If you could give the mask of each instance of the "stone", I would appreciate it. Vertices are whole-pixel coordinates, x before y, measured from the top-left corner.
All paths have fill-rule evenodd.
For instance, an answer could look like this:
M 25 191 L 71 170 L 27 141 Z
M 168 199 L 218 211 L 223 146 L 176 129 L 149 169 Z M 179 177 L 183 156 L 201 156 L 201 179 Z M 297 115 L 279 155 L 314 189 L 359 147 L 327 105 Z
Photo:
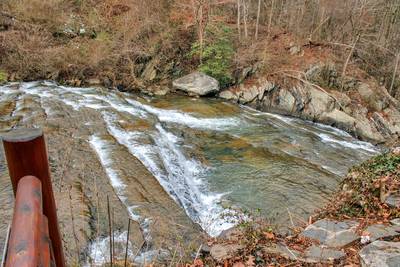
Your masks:
M 400 266 L 400 242 L 375 241 L 374 242 L 364 247 L 359 253 L 361 264 L 362 267 L 396 267 Z
M 376 112 L 375 111 L 372 115 L 372 119 L 375 124 L 375 126 L 378 130 L 380 132 L 387 136 L 389 136 L 393 134 L 392 128 L 390 124 L 380 113 Z
M 261 96 L 264 92 L 263 88 L 262 87 L 252 86 L 252 87 L 245 89 L 247 90 L 242 91 L 242 93 L 239 98 L 239 102 L 242 104 L 250 103 L 257 99 L 260 94 Z
M 238 244 L 215 244 L 217 245 L 213 245 L 210 250 L 210 254 L 214 259 L 218 261 L 222 261 L 234 255 L 241 249 L 243 249 L 243 246 Z
M 365 83 L 361 83 L 358 87 L 358 91 L 363 100 L 368 104 L 370 108 L 377 111 L 381 111 L 388 107 L 389 105 L 389 101 L 384 95 L 380 94 L 378 88 L 376 88 L 372 89 L 371 86 Z
M 356 229 L 360 223 L 353 221 L 346 221 L 340 222 L 326 219 L 322 219 L 309 226 L 303 231 L 302 235 L 309 238 L 319 241 L 323 245 L 336 248 L 343 247 L 350 244 L 359 239 L 359 237 L 356 233 Z
M 360 116 L 362 115 L 358 115 L 355 117 L 356 121 L 355 128 L 355 132 L 357 137 L 364 141 L 378 142 L 383 142 L 386 140 L 385 139 L 370 122 L 367 118 Z
M 141 76 L 144 80 L 149 81 L 154 81 L 157 76 L 157 70 L 156 65 L 157 67 L 158 61 L 155 59 L 153 59 L 147 64 Z
M 297 260 L 302 258 L 301 255 L 301 253 L 295 250 L 292 250 L 288 248 L 285 244 L 281 243 L 276 243 L 278 244 L 274 244 L 271 246 L 264 247 L 264 251 L 266 254 L 279 255 L 285 258 L 292 260 Z
M 346 255 L 345 253 L 339 250 L 323 247 L 313 245 L 305 251 L 305 255 L 304 256 L 307 262 L 330 262 L 344 258 Z
M 344 130 L 349 131 L 353 130 L 356 122 L 355 118 L 354 118 L 342 111 L 335 109 L 330 112 L 326 113 L 323 113 L 320 118 L 321 122 L 329 125 L 337 127 L 341 129 L 346 129 Z
M 277 108 L 280 110 L 285 111 L 283 112 L 289 115 L 294 108 L 296 103 L 296 100 L 294 96 L 288 90 L 280 89 L 279 92 L 278 99 L 277 104 L 278 102 Z
M 386 204 L 393 208 L 400 208 L 400 194 L 398 193 L 394 193 L 396 194 L 392 194 L 387 197 L 385 201 Z
M 222 239 L 230 241 L 238 241 L 242 235 L 242 232 L 236 228 L 234 227 L 233 227 L 226 230 L 222 231 L 218 237 L 220 239 Z
M 302 51 L 300 46 L 299 45 L 295 45 L 291 47 L 290 46 L 289 53 L 292 55 L 296 55 L 301 53 L 301 51 Z
M 233 92 L 229 90 L 225 90 L 221 92 L 220 92 L 218 96 L 223 99 L 228 100 L 234 100 L 234 101 L 238 100 L 238 96 Z
M 375 224 L 370 226 L 365 230 L 369 235 L 371 242 L 372 242 L 378 239 L 384 239 L 393 238 L 399 236 L 400 236 L 400 226 L 392 225 Z
M 393 225 L 395 225 L 400 226 L 400 218 L 395 218 L 397 219 L 393 219 L 389 222 Z
M 204 96 L 216 93 L 219 91 L 219 84 L 217 80 L 203 73 L 199 72 L 195 72 L 180 78 L 173 81 L 173 87 L 179 90 L 186 92 L 190 95 Z
M 309 96 L 310 101 L 309 101 L 307 109 L 308 108 L 314 115 L 314 117 L 319 117 L 322 113 L 331 111 L 334 109 L 335 101 L 333 98 L 326 93 L 320 90 L 313 87 L 307 87 L 307 89 Z

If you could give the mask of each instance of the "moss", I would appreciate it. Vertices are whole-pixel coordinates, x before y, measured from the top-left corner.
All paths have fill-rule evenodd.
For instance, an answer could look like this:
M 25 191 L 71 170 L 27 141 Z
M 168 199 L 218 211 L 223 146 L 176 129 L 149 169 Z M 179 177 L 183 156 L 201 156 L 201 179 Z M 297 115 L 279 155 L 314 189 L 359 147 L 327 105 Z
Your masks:
M 4 83 L 7 82 L 7 73 L 1 70 L 0 71 L 0 83 Z

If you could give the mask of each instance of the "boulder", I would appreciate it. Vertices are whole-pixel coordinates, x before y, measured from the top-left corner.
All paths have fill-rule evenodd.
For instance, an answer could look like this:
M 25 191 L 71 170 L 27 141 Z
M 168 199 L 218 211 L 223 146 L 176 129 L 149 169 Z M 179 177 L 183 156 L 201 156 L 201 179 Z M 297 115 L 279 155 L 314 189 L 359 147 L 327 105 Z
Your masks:
M 400 236 L 400 226 L 392 225 L 388 225 L 377 224 L 369 226 L 365 231 L 369 234 L 369 236 L 371 241 L 374 241 L 380 239 L 390 239 L 395 237 Z
M 362 267 L 393 267 L 400 266 L 400 242 L 375 241 L 374 242 L 363 248 L 359 253 L 361 264 Z
M 264 93 L 264 89 L 263 87 L 253 86 L 249 88 L 248 88 L 245 90 L 243 90 L 239 97 L 239 102 L 242 104 L 250 103 L 259 98 L 259 95 L 263 95 Z
M 323 247 L 313 245 L 305 251 L 305 255 L 304 255 L 307 262 L 331 262 L 337 260 L 343 259 L 346 255 L 345 253 L 339 250 Z
M 199 72 L 195 72 L 180 78 L 173 81 L 173 87 L 179 90 L 181 90 L 191 95 L 203 96 L 213 94 L 219 92 L 219 84 L 217 80 L 203 73 Z
M 236 101 L 238 100 L 238 96 L 233 92 L 230 90 L 225 90 L 221 92 L 220 92 L 218 96 L 223 99 L 231 101 Z
M 343 129 L 347 131 L 352 131 L 354 128 L 356 122 L 355 118 L 352 117 L 344 112 L 337 109 L 335 109 L 330 112 L 323 113 L 320 118 L 320 120 L 322 123 L 337 127 L 338 128 Z
M 309 101 L 307 109 L 309 110 L 310 114 L 314 114 L 314 117 L 317 118 L 323 113 L 332 111 L 334 109 L 335 101 L 331 96 L 324 92 L 311 86 L 307 88 L 307 91 L 309 95 Z
M 397 219 L 393 219 L 389 222 L 393 225 L 400 226 L 400 218 L 395 218 Z
M 358 91 L 362 99 L 368 104 L 370 108 L 377 111 L 381 111 L 388 107 L 389 105 L 389 99 L 378 90 L 378 88 L 371 88 L 371 86 L 365 83 L 363 83 L 358 86 Z
M 399 208 L 400 210 L 400 193 L 394 193 L 396 194 L 392 194 L 387 197 L 385 201 L 386 204 L 393 208 Z
M 319 241 L 319 243 L 328 247 L 333 247 L 338 248 L 346 246 L 359 239 L 359 237 L 356 233 L 356 229 L 360 223 L 353 221 L 346 221 L 340 222 L 326 219 L 322 219 L 309 226 L 303 231 L 302 235 L 309 238 Z

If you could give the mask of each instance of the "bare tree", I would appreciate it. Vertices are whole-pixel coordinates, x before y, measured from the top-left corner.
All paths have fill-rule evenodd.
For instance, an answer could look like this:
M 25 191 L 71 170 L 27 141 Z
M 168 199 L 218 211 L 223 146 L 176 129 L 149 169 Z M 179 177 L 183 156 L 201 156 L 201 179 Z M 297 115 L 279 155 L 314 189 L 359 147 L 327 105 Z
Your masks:
M 240 21 L 241 15 L 240 9 L 241 11 L 241 0 L 237 0 L 237 21 L 238 37 L 240 42 L 241 38 L 241 25 Z
M 258 38 L 259 24 L 261 9 L 261 0 L 258 0 L 257 16 L 256 20 L 255 33 L 255 39 L 257 40 Z

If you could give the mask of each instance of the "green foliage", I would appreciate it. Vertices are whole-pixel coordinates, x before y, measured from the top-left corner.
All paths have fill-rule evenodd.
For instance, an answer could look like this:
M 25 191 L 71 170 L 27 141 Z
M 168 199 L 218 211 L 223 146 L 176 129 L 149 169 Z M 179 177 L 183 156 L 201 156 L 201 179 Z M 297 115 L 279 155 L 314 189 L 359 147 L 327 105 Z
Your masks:
M 399 165 L 400 165 L 400 157 L 396 155 L 389 153 L 375 157 L 374 159 L 369 165 L 369 169 L 378 175 L 384 175 L 388 173 L 391 173 L 397 170 Z
M 3 83 L 7 81 L 7 75 L 4 71 L 0 70 L 0 83 Z
M 218 80 L 222 88 L 227 87 L 232 81 L 232 74 L 231 70 L 234 51 L 232 36 L 232 30 L 226 26 L 220 25 L 207 27 L 203 46 L 202 50 L 198 41 L 193 44 L 189 56 L 201 59 L 198 70 L 207 74 Z
M 395 192 L 399 190 L 400 178 L 400 156 L 392 153 L 386 153 L 372 158 L 358 166 L 352 168 L 342 183 L 344 189 L 338 192 L 326 211 L 321 213 L 323 215 L 330 215 L 337 216 L 344 215 L 350 217 L 357 217 L 364 216 L 380 218 L 384 214 L 389 218 L 395 218 L 400 216 L 400 211 L 384 204 L 381 200 L 387 190 L 390 192 Z

